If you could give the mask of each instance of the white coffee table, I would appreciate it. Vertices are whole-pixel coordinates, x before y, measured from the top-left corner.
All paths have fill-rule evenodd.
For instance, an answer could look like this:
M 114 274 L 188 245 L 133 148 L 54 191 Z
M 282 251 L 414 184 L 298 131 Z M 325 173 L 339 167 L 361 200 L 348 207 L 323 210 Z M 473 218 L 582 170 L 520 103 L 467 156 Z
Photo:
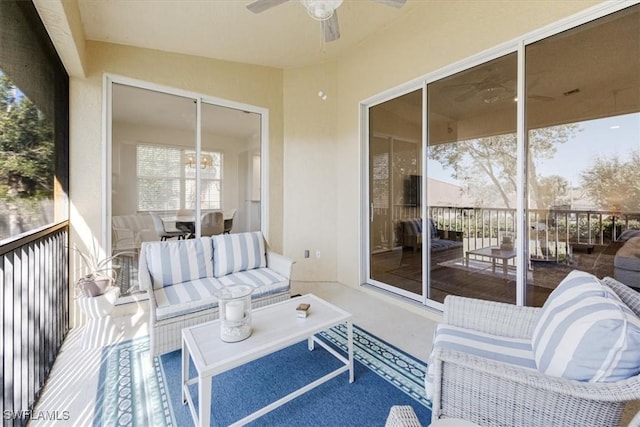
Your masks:
M 313 349 L 316 342 L 345 364 L 337 369 L 236 422 L 232 426 L 240 426 L 258 418 L 344 372 L 349 371 L 349 383 L 354 381 L 352 316 L 345 311 L 313 295 L 309 294 L 254 310 L 252 314 L 252 335 L 244 341 L 229 343 L 224 342 L 219 338 L 220 326 L 218 320 L 183 329 L 182 334 L 182 399 L 184 404 L 188 404 L 195 424 L 201 426 L 209 426 L 210 420 L 212 377 L 229 370 L 307 339 L 309 351 Z M 348 332 L 348 357 L 344 357 L 315 335 L 319 332 L 345 322 Z M 311 304 L 308 317 L 299 319 L 295 308 L 301 303 Z M 189 386 L 197 383 L 199 405 L 197 412 L 189 391 Z M 190 357 L 197 372 L 197 377 L 189 378 L 189 361 Z M 274 372 L 274 375 L 285 375 L 285 372 Z

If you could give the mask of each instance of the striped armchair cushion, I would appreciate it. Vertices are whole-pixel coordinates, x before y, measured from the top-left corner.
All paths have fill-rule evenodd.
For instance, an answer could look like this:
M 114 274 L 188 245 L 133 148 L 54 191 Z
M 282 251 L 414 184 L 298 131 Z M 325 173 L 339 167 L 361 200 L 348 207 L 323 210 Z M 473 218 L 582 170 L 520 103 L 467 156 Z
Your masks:
M 621 300 L 612 289 L 604 285 L 594 276 L 585 272 L 573 271 L 566 277 L 550 295 L 538 314 L 538 318 L 532 336 L 532 343 L 536 364 L 539 371 L 548 375 L 589 382 L 610 382 L 622 380 L 640 374 L 640 319 Z
M 535 370 L 536 367 L 531 346 L 531 341 L 528 339 L 512 338 L 489 334 L 446 324 L 439 324 L 436 329 L 433 342 L 433 349 L 438 347 L 474 355 L 479 357 L 528 369 Z M 433 374 L 433 361 L 431 355 L 427 365 L 427 372 L 425 378 L 425 386 L 427 397 L 432 400 Z
M 146 253 L 147 267 L 151 276 L 154 289 L 201 278 L 213 276 L 213 258 L 211 240 L 208 236 L 197 239 L 157 242 L 147 242 L 146 247 Z
M 215 277 L 221 277 L 236 272 L 266 267 L 266 253 L 264 239 L 260 231 L 243 233 L 214 235 L 212 238 L 213 242 L 214 274 Z

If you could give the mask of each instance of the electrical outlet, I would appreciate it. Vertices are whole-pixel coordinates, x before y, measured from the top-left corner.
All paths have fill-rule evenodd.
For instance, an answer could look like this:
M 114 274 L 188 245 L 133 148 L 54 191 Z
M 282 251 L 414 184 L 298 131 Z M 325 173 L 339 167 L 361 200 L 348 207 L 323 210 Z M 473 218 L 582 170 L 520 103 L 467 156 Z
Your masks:
M 304 258 L 309 258 L 310 256 L 310 252 L 309 250 L 305 250 L 304 253 Z
M 316 258 L 320 259 L 319 258 L 321 257 L 321 253 L 320 250 L 316 250 Z

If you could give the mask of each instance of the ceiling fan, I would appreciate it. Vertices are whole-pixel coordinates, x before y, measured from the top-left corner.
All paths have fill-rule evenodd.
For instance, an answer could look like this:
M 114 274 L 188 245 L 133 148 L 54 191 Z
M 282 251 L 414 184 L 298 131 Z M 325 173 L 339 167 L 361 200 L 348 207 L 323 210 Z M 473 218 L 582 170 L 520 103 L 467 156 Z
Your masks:
M 516 96 L 515 80 L 501 80 L 499 73 L 490 73 L 487 77 L 475 82 L 457 84 L 446 86 L 446 89 L 469 88 L 454 98 L 455 102 L 463 102 L 475 97 L 479 98 L 483 102 L 489 104 L 508 99 L 515 100 Z M 526 98 L 544 101 L 554 101 L 553 97 L 531 94 Z M 530 86 L 535 86 L 535 83 Z
M 324 41 L 329 42 L 337 40 L 340 36 L 338 20 L 336 9 L 343 3 L 343 0 L 299 0 L 306 9 L 311 17 L 316 20 L 321 21 Z M 289 0 L 256 0 L 246 6 L 249 10 L 255 13 L 260 13 L 279 5 Z M 372 0 L 379 3 L 398 8 L 402 7 L 406 2 L 406 0 Z

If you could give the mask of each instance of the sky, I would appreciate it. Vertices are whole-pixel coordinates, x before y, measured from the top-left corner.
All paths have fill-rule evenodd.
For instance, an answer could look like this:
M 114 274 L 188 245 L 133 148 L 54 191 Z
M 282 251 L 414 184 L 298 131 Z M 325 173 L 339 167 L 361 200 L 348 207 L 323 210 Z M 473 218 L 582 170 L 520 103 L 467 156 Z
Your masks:
M 576 133 L 570 140 L 563 144 L 559 144 L 554 158 L 545 160 L 537 164 L 537 171 L 542 176 L 559 175 L 568 180 L 574 187 L 580 185 L 580 174 L 599 157 L 609 157 L 617 156 L 622 160 L 626 159 L 632 150 L 640 150 L 640 113 L 631 114 L 591 120 L 579 123 L 581 131 Z M 444 170 L 438 162 L 428 160 L 428 167 L 429 177 L 454 184 L 461 184 L 451 177 L 451 170 Z

